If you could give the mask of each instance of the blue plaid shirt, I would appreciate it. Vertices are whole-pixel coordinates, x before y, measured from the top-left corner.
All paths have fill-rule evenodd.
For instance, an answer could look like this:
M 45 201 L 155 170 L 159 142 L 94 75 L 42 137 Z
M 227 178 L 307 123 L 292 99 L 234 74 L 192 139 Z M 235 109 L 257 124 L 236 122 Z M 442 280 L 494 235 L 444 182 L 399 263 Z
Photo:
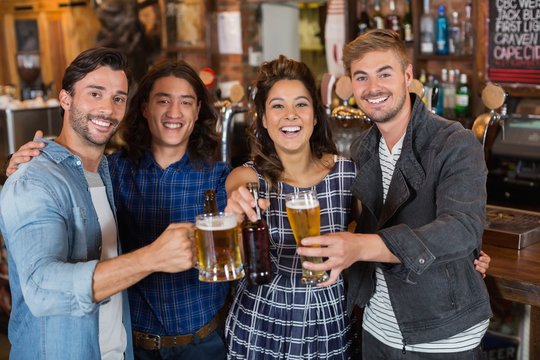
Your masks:
M 229 172 L 227 165 L 221 162 L 199 168 L 193 167 L 186 154 L 181 160 L 163 169 L 156 163 L 149 150 L 143 157 L 138 167 L 118 152 L 108 157 L 116 204 L 120 239 L 125 252 L 133 250 L 149 244 L 157 238 L 171 222 L 195 222 L 195 217 L 203 211 L 204 190 L 214 189 L 219 210 L 223 210 L 226 203 L 225 179 Z M 129 298 L 133 330 L 159 335 L 176 335 L 193 333 L 213 319 L 224 304 L 228 290 L 228 283 L 206 283 L 198 281 L 198 273 L 195 268 L 179 273 L 155 273 L 147 277 L 129 289 Z

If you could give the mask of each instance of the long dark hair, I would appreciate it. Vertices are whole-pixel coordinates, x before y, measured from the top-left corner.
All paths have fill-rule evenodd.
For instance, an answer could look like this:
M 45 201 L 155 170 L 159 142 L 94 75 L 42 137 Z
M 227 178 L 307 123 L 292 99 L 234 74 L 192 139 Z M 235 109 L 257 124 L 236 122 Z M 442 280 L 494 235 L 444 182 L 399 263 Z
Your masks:
M 62 81 L 62 89 L 69 93 L 72 97 L 74 94 L 74 88 L 76 83 L 84 78 L 89 73 L 97 69 L 98 68 L 106 66 L 116 71 L 123 71 L 128 79 L 128 85 L 131 81 L 131 72 L 128 65 L 127 57 L 120 51 L 115 49 L 104 47 L 96 47 L 81 52 L 70 64 L 65 70 Z M 64 114 L 64 109 L 60 108 L 62 118 Z
M 308 91 L 313 101 L 314 115 L 317 121 L 310 139 L 310 146 L 313 156 L 320 160 L 325 153 L 337 154 L 337 150 L 333 140 L 327 117 L 322 104 L 313 74 L 307 65 L 280 55 L 277 59 L 264 63 L 261 67 L 256 79 L 256 94 L 254 99 L 256 115 L 255 115 L 248 133 L 251 151 L 251 156 L 259 171 L 273 186 L 281 179 L 284 167 L 276 152 L 274 144 L 263 124 L 262 119 L 266 109 L 265 104 L 271 88 L 280 80 L 300 80 Z
M 163 59 L 157 62 L 142 79 L 131 101 L 125 118 L 121 126 L 121 137 L 124 142 L 122 149 L 129 159 L 138 164 L 143 155 L 151 146 L 151 135 L 147 121 L 143 114 L 143 106 L 148 102 L 150 93 L 155 82 L 161 78 L 171 76 L 186 80 L 192 87 L 196 94 L 200 108 L 198 119 L 195 123 L 193 131 L 189 138 L 187 151 L 191 161 L 195 164 L 215 162 L 218 158 L 219 152 L 219 138 L 216 131 L 216 126 L 218 118 L 218 114 L 210 100 L 210 96 L 204 84 L 193 68 L 182 60 Z

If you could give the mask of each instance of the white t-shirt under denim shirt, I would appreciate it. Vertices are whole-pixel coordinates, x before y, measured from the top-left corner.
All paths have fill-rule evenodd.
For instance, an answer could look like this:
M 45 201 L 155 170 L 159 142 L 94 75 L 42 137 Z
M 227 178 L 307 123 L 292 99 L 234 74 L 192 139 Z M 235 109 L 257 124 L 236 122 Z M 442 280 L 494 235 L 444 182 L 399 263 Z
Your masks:
M 126 331 L 122 322 L 122 293 L 118 293 L 110 297 L 109 301 L 102 304 L 99 309 L 99 342 L 102 360 L 114 360 L 123 359 L 127 343 Z M 107 198 L 106 189 L 98 173 L 89 172 L 85 170 L 85 176 L 88 182 L 89 189 L 94 207 L 97 213 L 102 235 L 102 241 L 101 260 L 113 258 L 118 256 L 117 235 L 117 228 L 114 216 Z
M 382 269 L 378 266 L 376 268 L 376 287 L 375 292 L 365 309 L 363 321 L 363 329 L 369 333 L 379 341 L 387 346 L 398 349 L 403 349 L 403 338 L 389 297 L 387 285 Z M 448 338 L 422 344 L 408 345 L 404 349 L 407 351 L 419 352 L 426 353 L 452 353 L 461 352 L 473 349 L 478 346 L 488 327 L 489 323 L 489 319 L 483 321 L 460 333 Z M 383 201 L 385 201 L 396 164 L 401 154 L 402 147 L 405 133 L 390 152 L 382 135 L 379 144 L 379 155 L 382 173 L 383 191 Z

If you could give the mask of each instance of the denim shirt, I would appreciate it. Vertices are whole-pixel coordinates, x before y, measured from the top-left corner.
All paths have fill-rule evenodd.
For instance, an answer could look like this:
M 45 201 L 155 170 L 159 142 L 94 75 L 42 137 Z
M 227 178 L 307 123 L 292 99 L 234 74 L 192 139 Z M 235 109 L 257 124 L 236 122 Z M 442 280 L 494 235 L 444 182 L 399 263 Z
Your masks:
M 94 271 L 101 253 L 101 231 L 83 170 L 81 159 L 53 141 L 42 140 L 48 144 L 42 151 L 42 155 L 25 164 L 7 180 L 0 195 L 0 226 L 8 251 L 9 276 L 13 302 L 9 325 L 9 339 L 11 343 L 11 359 L 100 359 L 99 336 L 99 304 L 93 303 L 92 284 Z M 115 210 L 107 160 L 103 157 L 98 170 L 106 187 L 108 199 L 114 214 Z M 131 330 L 127 296 L 123 291 L 123 322 L 128 335 Z M 125 358 L 133 359 L 131 338 L 129 335 Z

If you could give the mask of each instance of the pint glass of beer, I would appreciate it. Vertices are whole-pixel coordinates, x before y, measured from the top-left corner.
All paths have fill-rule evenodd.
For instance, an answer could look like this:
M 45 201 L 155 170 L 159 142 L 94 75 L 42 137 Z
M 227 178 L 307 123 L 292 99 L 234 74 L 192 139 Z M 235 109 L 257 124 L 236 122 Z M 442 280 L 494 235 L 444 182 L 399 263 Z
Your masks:
M 320 235 L 320 209 L 319 202 L 317 198 L 315 190 L 309 190 L 286 195 L 286 206 L 287 214 L 297 245 L 301 247 L 301 240 L 306 237 L 315 236 Z M 328 274 L 324 271 L 313 271 L 303 268 L 302 273 L 302 282 L 305 284 L 314 284 L 328 280 Z M 307 261 L 315 263 L 323 263 L 322 257 L 305 257 L 301 256 L 301 261 Z
M 215 214 L 204 214 L 196 216 L 196 224 L 195 243 L 197 251 L 197 266 L 199 270 L 199 281 L 212 282 L 229 281 L 239 279 L 244 276 L 243 264 L 237 236 L 237 220 L 235 214 L 221 213 Z

